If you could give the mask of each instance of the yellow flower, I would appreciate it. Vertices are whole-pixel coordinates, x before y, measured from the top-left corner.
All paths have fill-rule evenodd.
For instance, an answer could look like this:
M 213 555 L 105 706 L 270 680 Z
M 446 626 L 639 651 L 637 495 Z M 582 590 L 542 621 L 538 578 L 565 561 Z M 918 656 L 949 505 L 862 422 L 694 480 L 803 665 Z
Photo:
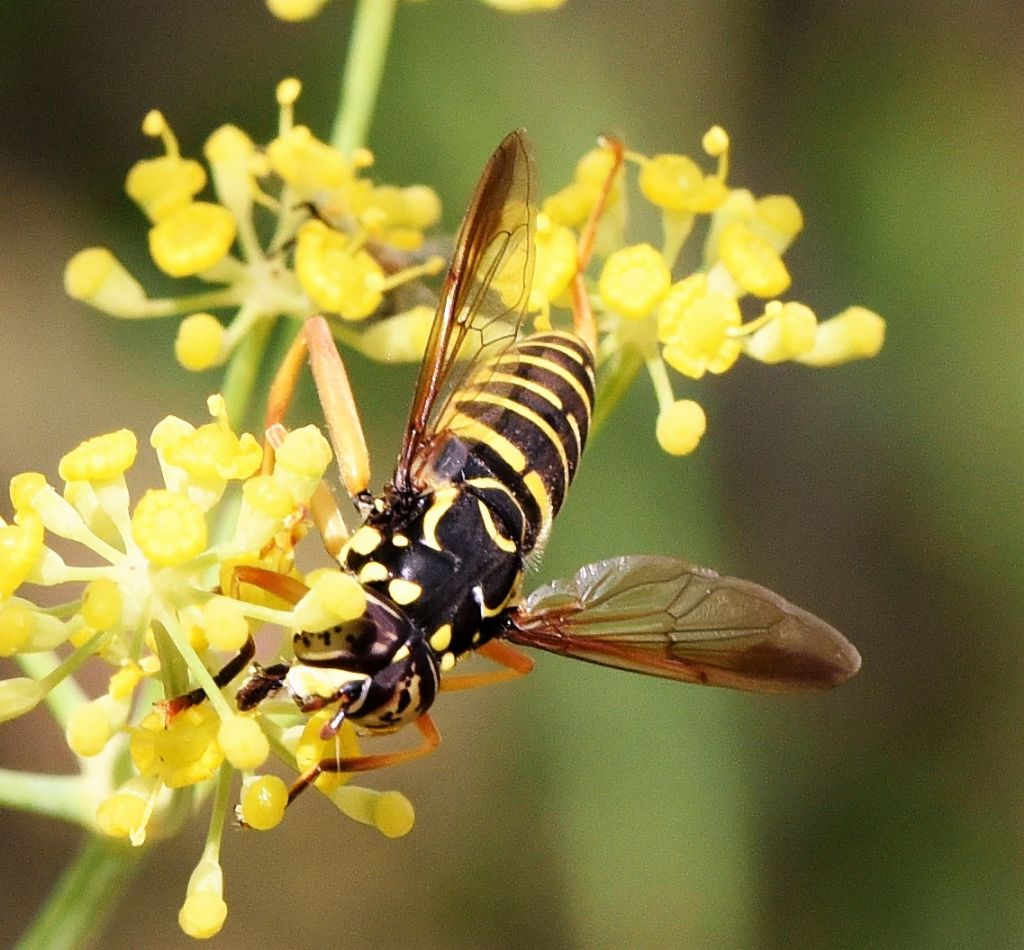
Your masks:
M 655 435 L 664 450 L 675 455 L 693 451 L 705 431 L 706 418 L 696 401 L 676 398 L 669 369 L 692 381 L 731 370 L 743 353 L 765 364 L 792 360 L 820 367 L 878 353 L 884 334 L 884 320 L 864 308 L 853 308 L 822 324 L 807 304 L 776 299 L 790 288 L 791 276 L 782 256 L 804 225 L 798 204 L 788 195 L 754 196 L 749 190 L 728 184 L 730 140 L 724 129 L 714 125 L 702 138 L 703 151 L 716 162 L 711 171 L 682 153 L 644 154 L 622 150 L 628 168 L 636 168 L 635 188 L 661 219 L 661 239 L 637 240 L 640 229 L 629 220 L 628 181 L 608 179 L 616 154 L 616 145 L 588 152 L 578 165 L 572 182 L 545 200 L 538 220 L 535 287 L 529 303 L 541 326 L 552 326 L 551 307 L 565 304 L 583 227 L 604 198 L 604 214 L 588 238 L 593 242 L 592 265 L 584 275 L 585 294 L 598 329 L 598 371 L 604 373 L 602 415 L 608 414 L 640 365 L 647 367 L 657 396 L 658 412 Z M 698 253 L 684 254 L 692 238 L 703 231 Z M 701 260 L 697 268 L 681 267 L 687 259 Z
M 374 158 L 365 148 L 347 155 L 318 139 L 308 127 L 293 123 L 293 110 L 302 86 L 290 78 L 279 84 L 277 98 L 280 113 L 278 134 L 262 148 L 237 126 L 223 125 L 209 136 L 204 151 L 210 175 L 199 161 L 181 156 L 177 139 L 163 115 L 155 110 L 147 115 L 142 130 L 162 143 L 164 155 L 136 162 L 127 176 L 126 190 L 152 223 L 147 242 L 155 265 L 172 278 L 199 277 L 209 287 L 153 299 L 107 248 L 93 247 L 77 253 L 67 264 L 64 283 L 69 294 L 108 314 L 124 318 L 183 316 L 174 350 L 181 365 L 198 372 L 223 364 L 250 330 L 283 316 L 303 320 L 317 312 L 332 313 L 347 321 L 366 321 L 397 286 L 438 272 L 444 260 L 419 254 L 426 234 L 440 219 L 440 202 L 434 190 L 422 185 L 403 187 L 376 184 L 362 174 Z M 294 1 L 280 4 L 295 16 L 302 12 Z M 215 194 L 203 197 L 210 181 Z
M 289 795 L 283 780 L 256 774 L 272 753 L 297 772 L 334 753 L 337 744 L 319 737 L 332 708 L 309 720 L 296 708 L 238 712 L 230 684 L 221 690 L 211 674 L 246 646 L 252 632 L 265 622 L 278 626 L 282 651 L 299 630 L 318 630 L 362 614 L 366 604 L 364 589 L 351 576 L 336 569 L 309 578 L 309 593 L 296 604 L 283 604 L 263 592 L 248 600 L 249 586 L 236 584 L 232 568 L 241 562 L 268 570 L 290 570 L 300 523 L 332 457 L 327 442 L 313 426 L 283 436 L 272 471 L 260 473 L 262 450 L 250 434 L 235 435 L 228 423 L 223 398 L 214 395 L 207 403 L 213 420 L 197 427 L 173 416 L 163 419 L 150 435 L 164 474 L 164 486 L 150 487 L 134 506 L 124 478 L 136 461 L 138 438 L 124 429 L 83 441 L 59 460 L 65 491 L 58 492 L 41 473 L 24 473 L 11 479 L 12 523 L 0 522 L 0 656 L 14 657 L 37 675 L 0 679 L 0 722 L 30 713 L 61 685 L 61 728 L 81 773 L 52 781 L 67 782 L 70 812 L 86 828 L 139 845 L 177 830 L 184 813 L 174 794 L 181 789 L 215 790 L 208 841 L 188 887 L 178 920 L 187 934 L 204 939 L 219 931 L 227 914 L 218 855 L 233 774 L 243 773 L 238 813 L 248 826 L 267 830 L 281 821 Z M 316 784 L 339 810 L 393 838 L 412 827 L 413 808 L 400 792 L 376 792 L 351 785 L 348 774 L 324 774 Z M 76 670 L 87 661 L 109 664 L 107 691 L 91 699 L 74 681 Z M 241 504 L 226 522 L 220 507 L 229 481 L 241 482 Z M 53 538 L 71 540 L 86 554 L 67 563 L 54 551 Z M 337 739 L 344 755 L 361 755 L 353 727 L 346 722 Z M 49 588 L 43 608 L 24 595 L 26 581 Z M 218 539 L 207 532 L 207 516 L 234 527 Z M 59 650 L 50 662 L 37 655 Z

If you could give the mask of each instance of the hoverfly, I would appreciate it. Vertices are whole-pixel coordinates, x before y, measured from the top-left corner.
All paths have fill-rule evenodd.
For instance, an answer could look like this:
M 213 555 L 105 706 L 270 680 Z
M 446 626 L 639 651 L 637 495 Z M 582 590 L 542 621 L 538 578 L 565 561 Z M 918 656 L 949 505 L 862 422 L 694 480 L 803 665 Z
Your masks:
M 240 708 L 250 709 L 283 687 L 302 710 L 332 709 L 321 737 L 329 740 L 347 718 L 363 733 L 390 733 L 416 723 L 424 742 L 411 750 L 321 761 L 294 782 L 289 801 L 323 772 L 368 770 L 431 752 L 441 740 L 428 714 L 438 692 L 507 679 L 530 672 L 532 660 L 512 645 L 527 646 L 611 667 L 688 682 L 767 692 L 827 689 L 857 672 L 861 658 L 834 628 L 762 587 L 664 556 L 623 556 L 585 566 L 571 579 L 551 583 L 523 597 L 523 572 L 542 547 L 579 463 L 587 437 L 594 401 L 594 335 L 581 277 L 609 183 L 584 232 L 573 299 L 574 332 L 551 330 L 512 338 L 525 313 L 532 275 L 535 189 L 532 162 L 524 135 L 517 130 L 504 139 L 487 163 L 462 225 L 431 329 L 394 475 L 379 497 L 370 496 L 367 451 L 342 363 L 322 317 L 308 321 L 274 386 L 269 418 L 281 419 L 307 348 L 348 493 L 364 518 L 354 534 L 328 527 L 338 520 L 323 516 L 325 544 L 366 592 L 366 608 L 360 617 L 321 632 L 295 634 L 293 662 L 252 668 L 236 696 Z M 239 577 L 296 601 L 306 589 L 298 581 L 255 568 L 239 568 Z M 458 659 L 475 651 L 503 667 L 489 673 L 449 676 Z M 222 686 L 252 658 L 248 650 L 217 678 Z M 478 351 L 465 370 L 455 371 L 466 348 Z M 621 145 L 611 175 L 621 166 Z

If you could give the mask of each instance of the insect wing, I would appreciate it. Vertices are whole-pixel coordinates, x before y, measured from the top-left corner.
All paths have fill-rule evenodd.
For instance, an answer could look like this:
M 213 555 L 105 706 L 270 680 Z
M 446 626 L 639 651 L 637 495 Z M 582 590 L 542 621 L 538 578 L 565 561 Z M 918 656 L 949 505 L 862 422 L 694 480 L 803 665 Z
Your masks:
M 396 484 L 407 484 L 417 452 L 427 443 L 444 406 L 447 386 L 456 362 L 469 346 L 480 350 L 503 339 L 512 340 L 527 305 L 533 275 L 535 212 L 535 187 L 533 163 L 524 133 L 520 129 L 508 135 L 488 160 L 460 229 L 451 265 L 444 284 L 422 362 L 396 474 Z M 471 331 L 477 336 L 469 341 Z
M 751 582 L 723 576 L 687 562 L 659 556 L 626 556 L 591 564 L 579 570 L 573 578 L 545 585 L 525 600 L 506 635 L 510 641 L 606 666 L 688 682 L 765 692 L 794 692 L 829 688 L 852 676 L 860 668 L 860 655 L 836 629 L 768 590 Z

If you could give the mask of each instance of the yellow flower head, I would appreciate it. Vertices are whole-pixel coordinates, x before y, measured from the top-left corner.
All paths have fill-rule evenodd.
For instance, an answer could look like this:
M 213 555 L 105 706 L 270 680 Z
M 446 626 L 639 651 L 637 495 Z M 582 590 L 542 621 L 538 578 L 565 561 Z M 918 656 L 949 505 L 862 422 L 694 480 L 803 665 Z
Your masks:
M 243 338 L 259 324 L 285 315 L 301 321 L 318 312 L 332 313 L 347 321 L 366 321 L 397 286 L 438 272 L 444 261 L 421 256 L 426 231 L 440 220 L 440 202 L 434 190 L 421 184 L 402 187 L 374 183 L 363 175 L 374 159 L 365 148 L 347 154 L 317 138 L 308 127 L 294 123 L 294 110 L 302 85 L 290 78 L 278 84 L 278 134 L 262 147 L 236 125 L 222 125 L 208 137 L 204 151 L 210 173 L 197 161 L 181 156 L 177 139 L 162 114 L 154 110 L 145 118 L 144 133 L 163 141 L 164 155 L 135 164 L 125 186 L 151 222 L 148 250 L 157 266 L 172 278 L 198 277 L 209 286 L 199 292 L 183 291 L 166 298 L 152 298 L 108 249 L 97 247 L 78 252 L 65 267 L 65 286 L 70 295 L 112 315 L 127 318 L 184 315 L 175 344 L 176 357 L 188 370 L 201 371 L 223 364 Z M 413 360 L 422 355 L 407 348 Z M 296 4 L 284 3 L 299 15 Z
M 538 326 L 551 326 L 550 308 L 565 303 L 585 223 L 593 262 L 582 281 L 598 332 L 598 369 L 624 378 L 604 380 L 603 394 L 623 393 L 637 367 L 647 366 L 658 398 L 657 440 L 665 451 L 678 455 L 694 450 L 707 422 L 697 402 L 675 397 L 669 368 L 690 381 L 729 371 L 743 353 L 766 364 L 790 360 L 820 367 L 878 352 L 885 326 L 878 316 L 857 307 L 821 325 L 807 304 L 775 299 L 788 290 L 792 279 L 782 255 L 804 227 L 799 205 L 789 195 L 754 196 L 749 190 L 728 184 L 731 142 L 725 130 L 715 125 L 701 138 L 702 149 L 716 164 L 710 171 L 685 154 L 670 152 L 648 156 L 616 146 L 593 150 L 579 162 L 572 182 L 544 200 L 538 222 L 535 284 L 529 307 L 540 312 Z M 659 215 L 662 234 L 651 241 L 637 240 L 639 226 L 631 227 L 628 176 L 608 177 L 616 154 L 624 155 L 627 170 L 636 169 L 635 190 Z M 602 198 L 606 199 L 603 216 L 595 229 L 588 220 Z M 695 234 L 704 234 L 697 254 L 684 253 Z M 687 259 L 700 259 L 696 269 L 682 266 Z M 600 412 L 609 413 L 607 394 Z

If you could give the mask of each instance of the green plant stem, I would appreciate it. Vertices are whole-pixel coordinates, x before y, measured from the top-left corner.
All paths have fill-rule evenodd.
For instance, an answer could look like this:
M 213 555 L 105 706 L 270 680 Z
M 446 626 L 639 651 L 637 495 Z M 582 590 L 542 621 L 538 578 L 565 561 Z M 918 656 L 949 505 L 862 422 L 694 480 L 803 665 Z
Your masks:
M 16 945 L 17 950 L 83 950 L 99 937 L 108 918 L 116 909 L 140 862 L 144 849 L 137 849 L 112 839 L 90 835 L 73 862 L 66 868 L 41 912 Z
M 330 143 L 346 155 L 364 145 L 377 98 L 387 54 L 397 0 L 359 0 L 355 12 L 342 82 L 339 106 Z
M 260 376 L 263 359 L 272 331 L 276 321 L 262 320 L 256 323 L 240 342 L 229 361 L 225 374 L 222 390 L 230 424 L 235 432 L 243 431 L 256 383 Z
M 85 825 L 93 816 L 87 813 L 90 797 L 86 779 L 79 775 L 55 775 L 0 768 L 0 803 L 3 807 L 41 814 L 46 816 Z

